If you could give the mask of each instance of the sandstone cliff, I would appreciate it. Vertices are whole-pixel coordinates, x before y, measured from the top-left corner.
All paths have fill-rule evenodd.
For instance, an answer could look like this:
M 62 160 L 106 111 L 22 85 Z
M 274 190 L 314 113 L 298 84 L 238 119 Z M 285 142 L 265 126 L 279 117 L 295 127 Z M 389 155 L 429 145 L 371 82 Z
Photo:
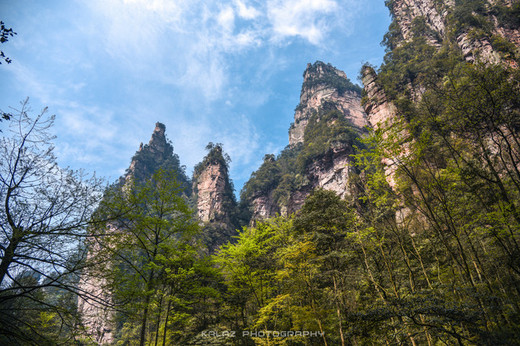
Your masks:
M 388 2 L 388 6 L 394 19 L 389 32 L 387 39 L 393 36 L 398 40 L 392 46 L 398 45 L 400 41 L 409 41 L 418 36 L 424 36 L 432 46 L 438 47 L 450 40 L 457 45 L 468 62 L 478 60 L 489 63 L 498 63 L 502 61 L 514 65 L 518 64 L 512 56 L 520 45 L 520 34 L 518 23 L 520 16 L 519 2 L 515 0 L 502 0 L 458 1 L 450 0 L 446 1 L 430 0 L 393 0 Z
M 329 64 L 325 64 L 319 61 L 314 64 L 308 64 L 303 76 L 304 80 L 301 91 L 299 104 L 296 108 L 294 116 L 294 121 L 289 130 L 289 145 L 293 146 L 299 143 L 303 143 L 305 130 L 311 116 L 319 110 L 325 102 L 332 102 L 344 115 L 353 124 L 360 129 L 364 128 L 368 124 L 366 120 L 365 113 L 360 104 L 360 88 L 350 82 L 346 75 L 343 71 L 338 70 Z
M 433 72 L 427 72 L 428 64 L 440 66 L 448 56 L 452 59 L 489 65 L 498 64 L 505 66 L 517 67 L 520 55 L 520 1 L 513 1 L 490 0 L 466 1 L 408 0 L 392 0 L 387 3 L 393 19 L 390 29 L 384 41 L 388 49 L 387 63 L 382 65 L 379 76 L 371 66 L 364 66 L 361 72 L 364 89 L 363 105 L 370 126 L 376 129 L 387 128 L 400 121 L 408 121 L 406 113 L 409 106 L 402 106 L 409 102 L 415 104 L 420 101 L 424 92 L 431 86 Z M 388 157 L 382 160 L 385 165 L 389 183 L 394 186 L 394 157 Z M 397 136 L 403 138 L 408 137 L 408 133 L 402 132 Z M 448 72 L 437 66 L 437 74 Z M 422 77 L 430 73 L 428 83 Z M 401 155 L 407 155 L 405 143 Z M 385 87 L 393 93 L 390 98 Z M 402 107 L 395 107 L 398 102 Z
M 255 172 L 242 190 L 241 203 L 249 208 L 252 220 L 260 220 L 275 216 L 277 214 L 286 215 L 296 212 L 302 206 L 305 199 L 313 189 L 320 188 L 334 191 L 343 198 L 350 194 L 349 178 L 353 168 L 351 155 L 354 151 L 353 146 L 358 143 L 359 137 L 366 133 L 367 119 L 361 104 L 361 89 L 350 82 L 345 73 L 328 64 L 319 61 L 308 65 L 303 75 L 304 79 L 300 96 L 300 102 L 295 111 L 294 121 L 289 130 L 289 146 L 276 158 L 272 155 L 267 155 L 262 166 Z
M 239 228 L 235 218 L 236 204 L 234 193 L 234 189 L 228 173 L 228 164 L 230 160 L 229 156 L 222 151 L 222 145 L 210 143 L 207 147 L 208 153 L 202 161 L 195 167 L 193 175 L 193 198 L 198 217 L 203 226 L 203 240 L 211 252 L 220 245 L 230 240 L 232 236 L 236 233 L 235 228 Z

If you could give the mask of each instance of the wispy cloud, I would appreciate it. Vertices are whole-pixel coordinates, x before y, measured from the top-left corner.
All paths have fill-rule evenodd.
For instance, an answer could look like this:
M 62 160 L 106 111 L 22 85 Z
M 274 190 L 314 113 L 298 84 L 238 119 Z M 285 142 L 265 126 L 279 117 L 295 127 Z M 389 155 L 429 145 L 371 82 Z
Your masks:
M 339 6 L 335 1 L 329 0 L 272 0 L 268 2 L 268 16 L 272 25 L 275 39 L 283 39 L 294 36 L 301 37 L 315 45 L 319 45 L 329 30 L 328 25 L 335 23 L 327 16 L 337 10 Z
M 215 0 L 168 1 L 164 0 L 97 0 L 88 3 L 93 13 L 95 25 L 100 26 L 105 49 L 112 58 L 126 65 L 130 69 L 143 72 L 149 77 L 190 88 L 199 89 L 209 101 L 220 97 L 227 86 L 229 65 L 228 56 L 274 43 L 278 44 L 296 37 L 311 45 L 321 45 L 332 27 L 341 25 L 339 15 L 340 7 L 335 0 L 270 0 L 265 3 L 256 1 L 236 0 L 225 3 Z M 175 70 L 165 70 L 161 68 L 168 59 L 179 67 Z
M 260 16 L 261 12 L 256 8 L 252 6 L 248 6 L 248 4 L 243 2 L 244 1 L 236 0 L 234 3 L 237 9 L 238 13 L 239 16 L 244 19 L 254 19 Z
M 288 76 L 306 65 L 299 60 L 311 59 L 340 46 L 334 43 L 349 34 L 353 18 L 363 5 L 361 0 L 79 0 L 59 4 L 55 2 L 37 6 L 29 0 L 22 0 L 20 5 L 11 5 L 22 19 L 18 37 L 12 42 L 14 62 L 3 70 L 9 78 L 9 91 L 16 89 L 18 94 L 29 95 L 36 105 L 45 105 L 58 116 L 57 125 L 59 158 L 72 164 L 108 171 L 112 178 L 123 172 L 140 142 L 148 140 L 156 120 L 167 124 L 167 133 L 188 170 L 202 158 L 207 141 L 221 142 L 232 158 L 232 173 L 236 180 L 246 180 L 266 152 L 277 152 L 286 142 L 285 125 L 273 125 L 277 117 L 284 116 L 288 126 L 298 95 L 296 90 L 294 101 L 281 112 L 277 107 L 288 99 L 280 85 L 286 85 Z M 49 24 L 42 30 L 41 21 Z M 302 65 L 295 68 L 295 60 Z M 30 16 L 38 10 L 39 16 Z

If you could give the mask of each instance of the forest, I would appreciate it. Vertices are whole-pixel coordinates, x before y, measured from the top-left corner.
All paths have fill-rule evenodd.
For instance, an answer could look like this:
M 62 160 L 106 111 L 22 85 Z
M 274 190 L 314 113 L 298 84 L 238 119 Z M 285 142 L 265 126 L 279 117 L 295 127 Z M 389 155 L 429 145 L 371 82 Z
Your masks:
M 303 143 L 285 149 L 277 156 L 269 154 L 241 191 L 239 203 L 235 199 L 232 184 L 226 185 L 227 207 L 233 210 L 233 217 L 214 226 L 197 221 L 192 184 L 171 146 L 165 146 L 165 161 L 141 149 L 132 159 L 139 163 L 109 187 L 100 178 L 57 166 L 51 134 L 54 118 L 45 111 L 34 114 L 26 100 L 15 112 L 3 113 L 2 122 L 8 129 L 0 133 L 0 345 L 513 345 L 520 344 L 520 49 L 492 32 L 491 14 L 509 28 L 518 28 L 520 5 L 488 7 L 481 1 L 458 1 L 448 16 L 449 31 L 444 38 L 432 31 L 421 16 L 412 23 L 413 38 L 405 40 L 395 19 L 383 41 L 388 51 L 381 67 L 364 65 L 362 74 L 377 73 L 377 83 L 394 110 L 394 117 L 359 134 L 333 104 L 326 104 L 308 120 Z M 306 186 L 306 169 L 339 146 L 348 146 L 351 160 L 348 197 L 341 199 L 333 190 L 313 189 L 297 213 L 261 220 L 251 220 L 251 201 L 258 192 L 270 191 L 278 204 L 288 200 L 293 192 Z M 469 62 L 454 39 L 468 30 L 476 37 L 487 37 L 502 61 L 492 64 L 477 57 Z M 207 156 L 194 170 L 198 177 L 206 165 L 217 164 L 228 170 L 230 159 L 219 144 L 209 143 Z M 341 93 L 350 90 L 362 93 L 365 109 L 373 109 L 375 101 L 353 84 L 331 80 Z M 386 1 L 390 9 L 398 1 Z

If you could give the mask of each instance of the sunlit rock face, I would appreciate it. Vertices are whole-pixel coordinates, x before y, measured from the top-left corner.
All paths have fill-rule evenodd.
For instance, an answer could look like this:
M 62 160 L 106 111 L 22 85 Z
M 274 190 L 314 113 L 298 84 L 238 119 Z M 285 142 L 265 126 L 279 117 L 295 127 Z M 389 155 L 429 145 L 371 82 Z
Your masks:
M 198 196 L 197 201 L 197 208 L 199 220 L 206 222 L 218 221 L 229 219 L 228 210 L 226 210 L 225 195 L 225 190 L 228 183 L 228 178 L 226 170 L 218 163 L 216 164 L 209 164 L 200 174 L 196 182 L 195 181 Z
M 233 216 L 234 210 L 236 203 L 234 196 L 234 189 L 229 175 L 226 157 L 230 157 L 223 153 L 221 145 L 218 144 L 213 146 L 203 161 L 196 166 L 193 175 L 193 191 L 196 202 L 196 207 L 199 220 L 204 223 L 220 223 L 229 224 Z
M 111 295 L 110 291 L 106 288 L 107 282 L 103 277 L 98 275 L 102 270 L 101 265 L 105 270 L 110 267 L 106 262 L 94 268 L 85 270 L 79 281 L 78 288 L 84 294 L 78 298 L 78 309 L 83 327 L 84 327 L 88 337 L 93 341 L 100 345 L 111 344 L 114 340 L 115 325 L 114 318 L 114 311 L 109 307 L 112 303 Z M 92 261 L 101 248 L 100 244 L 94 239 L 89 239 L 90 250 L 88 254 L 87 260 Z
M 455 28 L 453 24 L 453 17 L 455 13 L 456 2 L 452 0 L 443 1 L 435 0 L 394 0 L 388 2 L 389 8 L 396 22 L 403 41 L 408 41 L 417 36 L 423 36 L 433 46 L 439 47 L 448 40 L 453 40 L 452 36 L 454 35 L 454 43 L 458 45 L 467 61 L 472 62 L 478 60 L 482 62 L 495 64 L 502 62 L 516 67 L 517 63 L 512 58 L 500 53 L 493 45 L 493 40 L 502 39 L 520 48 L 520 31 L 517 25 L 513 25 L 499 19 L 497 15 L 496 6 L 511 8 L 518 0 L 488 0 L 484 2 L 479 14 L 486 18 L 491 27 L 489 33 L 484 34 L 472 25 L 468 25 L 463 28 Z M 467 6 L 462 2 L 459 6 Z
M 289 130 L 289 144 L 292 146 L 298 143 L 303 143 L 304 137 L 305 129 L 312 114 L 321 108 L 325 102 L 331 102 L 344 113 L 345 117 L 349 120 L 357 127 L 361 129 L 368 125 L 365 113 L 361 105 L 361 96 L 359 91 L 354 88 L 349 88 L 350 82 L 344 72 L 337 69 L 330 65 L 319 61 L 314 64 L 308 64 L 304 74 L 304 80 L 301 91 L 300 98 L 300 103 L 295 111 L 294 117 L 294 121 Z
M 361 89 L 350 82 L 345 73 L 328 64 L 318 61 L 313 64 L 308 64 L 303 76 L 303 82 L 300 97 L 300 102 L 295 111 L 294 121 L 289 130 L 289 145 L 293 148 L 304 144 L 305 140 L 312 141 L 308 133 L 306 138 L 306 131 L 312 117 L 321 122 L 320 114 L 326 114 L 325 109 L 337 110 L 348 121 L 351 129 L 360 136 L 366 134 L 369 123 L 361 103 Z M 277 186 L 268 191 L 261 191 L 255 194 L 250 202 L 252 213 L 252 223 L 258 220 L 263 220 L 278 215 L 289 215 L 296 212 L 300 209 L 308 195 L 317 188 L 322 188 L 333 191 L 343 198 L 351 194 L 349 180 L 353 167 L 351 154 L 355 151 L 350 145 L 342 144 L 329 144 L 328 150 L 307 163 L 299 178 L 304 182 L 285 199 L 281 202 L 274 196 Z M 329 124 L 333 127 L 333 121 Z
M 519 0 L 491 0 L 483 1 L 479 9 L 474 11 L 470 10 L 465 15 L 471 18 L 478 18 L 487 24 L 484 29 L 469 22 L 460 22 L 461 11 L 467 10 L 471 4 L 463 2 L 431 0 L 393 0 L 386 2 L 394 19 L 390 32 L 397 40 L 391 45 L 398 47 L 416 38 L 422 37 L 426 39 L 426 43 L 439 49 L 445 46 L 457 47 L 465 60 L 471 63 L 478 62 L 486 64 L 500 64 L 517 68 L 517 62 L 514 58 L 512 53 L 499 49 L 499 46 L 509 46 L 518 53 L 520 49 L 520 33 L 518 25 L 518 18 L 500 19 L 498 13 L 506 9 L 512 9 Z M 378 82 L 378 77 L 373 68 L 366 66 L 362 70 L 362 82 L 364 86 L 364 99 L 363 106 L 370 126 L 375 129 L 383 129 L 400 120 L 395 106 L 387 97 L 383 88 Z M 395 158 L 383 158 L 388 181 L 391 186 L 395 186 Z M 412 102 L 420 101 L 425 86 L 408 84 L 407 88 Z M 404 157 L 408 154 L 406 142 L 401 153 Z M 404 138 L 408 135 L 404 131 L 399 138 Z
M 220 144 L 213 145 L 212 142 L 206 149 L 210 149 L 208 153 L 199 164 L 195 166 L 192 181 L 192 186 L 194 205 L 199 220 L 202 227 L 202 240 L 209 252 L 214 252 L 220 245 L 224 244 L 233 239 L 232 237 L 236 235 L 236 230 L 239 226 L 235 217 L 237 206 L 234 194 L 234 190 L 232 182 L 229 176 L 228 165 L 230 159 L 228 155 L 224 153 Z

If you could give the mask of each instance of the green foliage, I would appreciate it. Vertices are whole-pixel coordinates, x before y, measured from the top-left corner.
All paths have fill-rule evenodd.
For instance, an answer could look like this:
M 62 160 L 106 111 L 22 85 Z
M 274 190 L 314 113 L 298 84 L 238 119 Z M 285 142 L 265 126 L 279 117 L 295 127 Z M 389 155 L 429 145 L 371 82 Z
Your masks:
M 318 70 L 319 68 L 323 70 L 323 74 L 319 74 L 319 77 L 315 78 L 309 78 L 305 80 L 302 86 L 302 89 L 310 89 L 319 85 L 325 85 L 334 87 L 338 92 L 339 95 L 343 95 L 347 91 L 353 92 L 359 94 L 361 93 L 361 87 L 352 83 L 349 79 L 339 75 L 336 73 L 336 69 L 330 64 L 326 64 L 320 61 L 317 61 L 309 68 L 306 70 L 311 74 L 318 74 Z
M 277 186 L 282 176 L 282 169 L 275 158 L 271 153 L 270 155 L 265 155 L 263 163 L 257 171 L 252 173 L 251 178 L 246 183 L 241 193 L 241 201 L 249 200 L 255 197 L 255 195 L 263 195 L 267 194 Z
M 308 165 L 315 160 L 326 155 L 336 148 L 345 147 L 351 148 L 355 145 L 361 145 L 358 140 L 359 134 L 345 117 L 342 112 L 338 111 L 333 104 L 324 104 L 318 113 L 314 114 L 310 119 L 305 130 L 303 147 L 297 159 L 299 171 L 304 172 Z
M 488 8 L 486 0 L 459 0 L 455 2 L 455 6 L 453 10 L 451 19 L 455 28 L 457 35 L 469 29 L 481 29 L 490 32 L 491 28 L 491 23 L 488 17 Z
M 430 46 L 425 38 L 426 25 L 419 19 L 413 25 L 418 37 L 395 46 L 386 56 L 378 78 L 388 99 L 396 106 L 397 114 L 393 122 L 375 131 L 359 145 L 355 136 L 350 139 L 334 109 L 313 115 L 306 130 L 304 144 L 296 157 L 297 171 L 323 156 L 334 146 L 335 136 L 357 149 L 353 153 L 359 173 L 352 176 L 360 193 L 350 202 L 340 201 L 332 192 L 318 191 L 308 198 L 287 231 L 271 242 L 251 236 L 249 246 L 257 255 L 236 256 L 235 267 L 248 263 L 248 258 L 264 258 L 272 270 L 262 272 L 268 287 L 261 285 L 264 298 L 251 307 L 246 286 L 242 286 L 243 300 L 230 310 L 243 314 L 243 326 L 267 330 L 278 328 L 324 330 L 325 340 L 268 340 L 272 344 L 294 343 L 319 344 L 516 344 L 520 338 L 520 299 L 517 288 L 520 281 L 519 252 L 520 236 L 520 122 L 520 75 L 518 71 L 501 66 L 469 64 L 447 39 L 440 48 Z M 448 21 L 448 26 L 479 35 L 488 31 L 489 15 L 495 7 L 482 6 L 482 1 L 460 1 Z M 277 186 L 289 191 L 295 187 L 291 174 L 282 174 L 278 164 Z M 495 47 L 512 57 L 516 54 L 510 43 L 489 35 Z M 226 277 L 226 284 L 235 285 L 237 280 Z
M 112 293 L 113 300 L 118 307 L 118 320 L 117 337 L 120 343 L 143 343 L 148 340 L 163 340 L 167 343 L 178 342 L 187 338 L 193 331 L 202 326 L 194 322 L 195 316 L 204 315 L 206 309 L 199 305 L 201 301 L 214 299 L 218 297 L 217 291 L 209 286 L 202 290 L 201 284 L 214 274 L 208 267 L 207 261 L 198 258 L 197 247 L 193 240 L 200 230 L 186 201 L 181 183 L 176 180 L 177 172 L 158 169 L 145 183 L 133 181 L 122 189 L 117 188 L 107 193 L 99 208 L 99 212 L 119 217 L 109 223 L 111 231 L 103 236 L 102 249 L 96 253 L 97 259 L 106 258 L 105 262 L 107 266 L 101 269 Z
M 276 270 L 278 266 L 275 255 L 278 249 L 285 247 L 292 221 L 279 218 L 266 222 L 260 223 L 254 228 L 245 227 L 239 234 L 235 243 L 223 246 L 215 256 L 215 260 L 218 264 L 226 281 L 227 291 L 225 295 L 225 300 L 229 306 L 228 317 L 232 322 L 231 327 L 235 330 L 246 330 L 253 327 L 257 313 L 268 304 L 270 299 L 278 292 L 276 277 Z
M 223 153 L 222 147 L 222 143 L 215 143 L 209 142 L 205 149 L 209 152 L 208 153 L 201 162 L 196 165 L 194 169 L 194 176 L 199 176 L 203 169 L 209 165 L 219 165 L 226 168 L 227 172 L 229 169 L 229 163 L 232 161 L 228 154 Z
M 516 2 L 513 2 L 510 7 L 497 4 L 492 8 L 492 13 L 496 15 L 499 23 L 505 27 L 510 29 L 514 29 L 520 27 L 520 3 Z
M 255 197 L 266 196 L 278 206 L 287 205 L 294 193 L 310 186 L 309 176 L 309 168 L 312 163 L 320 161 L 328 163 L 332 162 L 333 156 L 341 152 L 346 156 L 354 153 L 354 146 L 363 147 L 363 144 L 359 141 L 360 135 L 359 130 L 354 127 L 336 107 L 333 102 L 325 102 L 316 113 L 311 116 L 305 129 L 304 142 L 284 149 L 276 158 L 272 155 L 265 155 L 263 163 L 259 169 L 253 173 L 241 192 L 241 206 L 243 211 Z
M 387 52 L 392 51 L 393 49 L 397 48 L 399 41 L 400 43 L 403 39 L 400 28 L 396 20 L 394 19 L 391 23 L 389 27 L 388 31 L 383 37 L 381 44 L 385 47 Z

